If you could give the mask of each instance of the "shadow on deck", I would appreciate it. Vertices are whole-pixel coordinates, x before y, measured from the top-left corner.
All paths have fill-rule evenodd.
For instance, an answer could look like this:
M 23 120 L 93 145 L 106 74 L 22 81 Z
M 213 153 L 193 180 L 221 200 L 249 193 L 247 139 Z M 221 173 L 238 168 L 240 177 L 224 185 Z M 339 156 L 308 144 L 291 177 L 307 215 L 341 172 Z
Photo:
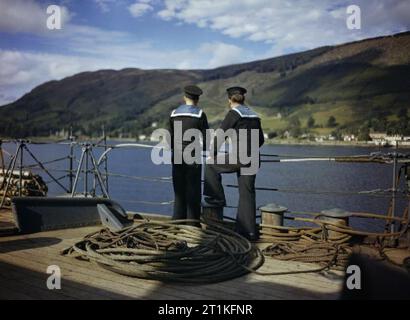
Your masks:
M 200 285 L 187 285 L 164 283 L 157 281 L 132 278 L 116 274 L 88 262 L 60 255 L 60 251 L 70 246 L 85 235 L 99 229 L 94 227 L 54 231 L 31 235 L 23 236 L 0 237 L 0 299 L 158 299 L 165 300 L 174 299 L 189 300 L 208 299 L 223 300 L 230 299 L 241 300 L 246 299 L 253 300 L 292 299 L 338 299 L 341 286 L 341 275 L 331 273 L 326 276 L 319 274 L 309 274 L 278 276 L 262 276 L 251 274 L 238 278 L 220 283 Z M 280 261 L 268 258 L 265 264 L 260 270 L 266 272 L 313 268 L 308 264 Z M 47 290 L 46 281 L 49 276 L 46 272 L 48 265 L 59 265 L 62 275 L 62 290 Z
M 89 299 L 93 300 L 118 299 L 169 300 L 179 299 L 184 300 L 195 300 L 199 299 L 216 300 L 234 299 L 239 300 L 247 299 L 251 300 L 276 299 L 336 299 L 335 295 L 318 294 L 310 290 L 292 287 L 288 285 L 270 283 L 252 280 L 246 276 L 229 281 L 211 285 L 186 285 L 160 284 L 156 282 L 124 277 L 131 284 L 121 289 L 114 282 L 112 287 L 101 285 L 90 285 L 66 278 L 64 268 L 62 272 L 62 290 L 49 290 L 46 285 L 49 274 L 46 273 L 46 265 L 43 272 L 39 272 L 10 263 L 0 261 L 0 299 L 4 300 L 15 299 L 57 300 Z M 133 289 L 135 285 L 141 284 L 142 281 L 155 284 L 143 294 L 139 290 Z M 27 260 L 27 266 L 31 261 Z M 225 289 L 220 288 L 225 285 Z

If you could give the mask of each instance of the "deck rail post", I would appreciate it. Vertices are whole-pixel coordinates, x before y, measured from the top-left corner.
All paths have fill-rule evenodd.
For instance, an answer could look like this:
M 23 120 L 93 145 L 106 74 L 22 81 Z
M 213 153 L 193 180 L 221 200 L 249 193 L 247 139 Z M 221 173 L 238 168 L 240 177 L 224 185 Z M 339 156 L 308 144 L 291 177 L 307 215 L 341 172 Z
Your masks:
M 104 166 L 105 176 L 105 187 L 108 194 L 109 191 L 109 186 L 108 163 L 108 158 L 109 157 L 105 156 Z M 103 134 L 104 148 L 104 152 L 106 152 L 108 148 L 107 145 L 107 136 L 106 134 L 105 125 L 102 126 Z
M 73 189 L 74 181 L 74 176 L 73 172 L 74 166 L 74 152 L 75 138 L 73 135 L 72 126 L 70 129 L 70 138 L 69 136 L 70 144 L 69 165 L 69 193 L 72 193 Z
M 23 157 L 24 151 L 25 142 L 24 140 L 20 140 L 19 143 L 20 152 L 19 167 L 19 194 L 20 198 L 22 196 L 23 180 L 23 169 L 24 155 Z
M 397 143 L 396 145 L 396 149 L 394 153 L 393 154 L 393 170 L 392 185 L 392 189 L 391 210 L 390 215 L 393 219 L 396 215 L 396 206 L 397 184 L 397 172 L 398 162 Z M 392 233 L 395 233 L 396 229 L 396 224 L 394 220 L 391 220 L 390 225 L 390 230 L 388 230 Z M 393 237 L 391 237 L 389 243 L 390 246 L 395 247 L 397 243 L 397 239 Z
M 0 156 L 1 166 L 1 170 L 3 177 L 5 174 L 5 163 L 3 153 L 2 144 L 3 142 L 0 138 Z M 0 188 L 1 190 L 1 186 Z

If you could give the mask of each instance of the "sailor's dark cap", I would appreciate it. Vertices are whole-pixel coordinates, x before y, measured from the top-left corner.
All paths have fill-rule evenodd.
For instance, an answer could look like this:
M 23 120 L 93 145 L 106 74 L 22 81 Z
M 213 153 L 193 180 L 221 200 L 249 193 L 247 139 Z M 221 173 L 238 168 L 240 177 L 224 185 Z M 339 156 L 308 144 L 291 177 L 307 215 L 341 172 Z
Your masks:
M 186 97 L 192 99 L 197 100 L 203 93 L 203 91 L 197 86 L 193 85 L 189 85 L 184 88 L 184 92 Z
M 233 87 L 231 87 L 227 89 L 227 92 L 229 96 L 232 96 L 236 94 L 240 94 L 243 95 L 247 93 L 247 90 L 245 88 L 237 86 Z

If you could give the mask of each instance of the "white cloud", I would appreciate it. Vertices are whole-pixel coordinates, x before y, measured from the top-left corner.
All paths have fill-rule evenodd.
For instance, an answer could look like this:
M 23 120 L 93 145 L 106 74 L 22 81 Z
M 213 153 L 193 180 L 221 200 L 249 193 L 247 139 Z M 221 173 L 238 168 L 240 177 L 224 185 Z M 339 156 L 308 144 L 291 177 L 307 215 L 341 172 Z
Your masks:
M 201 45 L 199 49 L 200 53 L 210 58 L 206 67 L 208 68 L 212 68 L 246 61 L 249 55 L 245 53 L 245 50 L 237 46 L 218 42 L 212 43 L 206 43 Z
M 20 97 L 36 86 L 47 81 L 60 79 L 80 72 L 104 69 L 120 69 L 132 67 L 149 69 L 160 68 L 195 69 L 202 69 L 216 67 L 249 59 L 250 53 L 236 46 L 219 42 L 205 43 L 196 48 L 189 50 L 163 50 L 155 47 L 150 43 L 129 43 L 128 34 L 117 32 L 114 37 L 113 32 L 106 32 L 102 30 L 88 27 L 72 26 L 70 34 L 75 36 L 65 38 L 67 50 L 74 51 L 69 54 L 51 54 L 47 53 L 11 50 L 0 50 L 0 106 L 15 100 L 15 97 Z M 118 40 L 110 42 L 106 39 L 114 39 Z
M 63 78 L 79 72 L 103 69 L 120 69 L 128 67 L 153 68 L 204 69 L 278 55 L 287 52 L 358 39 L 408 29 L 410 25 L 410 1 L 386 0 L 382 2 L 377 0 L 355 0 L 362 8 L 362 31 L 348 31 L 345 22 L 345 7 L 338 2 L 327 0 L 299 0 L 296 5 L 294 1 L 264 0 L 165 0 L 162 9 L 156 14 L 163 19 L 185 24 L 193 24 L 220 32 L 234 39 L 247 39 L 251 41 L 271 43 L 271 50 L 257 56 L 236 44 L 234 40 L 229 43 L 207 41 L 195 48 L 179 49 L 160 48 L 153 42 L 142 41 L 129 32 L 109 31 L 85 25 L 76 25 L 69 22 L 59 32 L 45 32 L 46 11 L 44 7 L 32 0 L 0 0 L 0 32 L 23 32 L 41 34 L 41 42 L 44 47 L 52 48 L 54 53 L 47 53 L 35 51 L 0 50 L 0 105 L 10 101 L 46 81 Z M 160 1 L 152 0 L 140 0 L 129 6 L 129 11 L 137 17 L 158 7 Z M 110 4 L 112 0 L 95 0 L 97 4 Z M 68 10 L 64 9 L 66 22 L 70 16 Z
M 49 32 L 47 33 L 54 32 L 47 29 L 46 24 L 47 18 L 48 16 L 46 12 L 47 5 L 42 5 L 32 0 L 0 0 L 0 32 L 8 32 L 15 33 L 19 32 L 26 33 L 34 33 L 39 34 Z M 61 9 L 62 27 L 71 19 L 71 14 L 65 6 L 60 6 Z
M 145 1 L 140 1 L 133 4 L 128 7 L 129 12 L 130 12 L 133 17 L 139 17 L 143 15 L 148 12 L 153 10 L 153 6 L 150 5 L 148 0 L 143 0 Z
M 89 69 L 96 70 L 105 67 L 103 61 L 98 61 L 94 59 L 79 57 L 71 57 L 64 55 L 29 52 L 10 50 L 0 50 L 0 106 L 12 101 L 14 97 L 19 97 L 41 83 L 51 80 L 58 79 Z
M 110 11 L 110 5 L 116 2 L 114 1 L 116 0 L 94 0 L 94 1 L 98 6 L 102 12 L 106 13 Z
M 348 30 L 346 26 L 346 10 L 348 3 L 342 0 L 301 0 L 297 1 L 283 0 L 165 0 L 163 8 L 158 12 L 158 16 L 167 21 L 172 20 L 189 24 L 194 24 L 201 28 L 209 28 L 220 32 L 232 38 L 239 38 L 257 42 L 273 43 L 272 53 L 280 54 L 295 49 L 304 49 L 356 40 L 410 29 L 410 1 L 400 0 L 357 0 L 353 2 L 362 8 L 362 30 Z

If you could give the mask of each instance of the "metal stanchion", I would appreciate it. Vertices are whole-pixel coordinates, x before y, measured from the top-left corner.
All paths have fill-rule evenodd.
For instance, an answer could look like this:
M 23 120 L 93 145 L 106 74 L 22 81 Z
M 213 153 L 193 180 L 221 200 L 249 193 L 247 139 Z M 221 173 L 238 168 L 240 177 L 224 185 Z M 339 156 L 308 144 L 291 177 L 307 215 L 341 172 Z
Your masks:
M 109 188 L 108 165 L 108 158 L 106 155 L 104 163 L 105 177 L 105 185 L 107 192 L 109 192 Z M 104 146 L 104 151 L 107 151 L 107 138 L 104 124 L 103 126 L 103 130 Z
M 20 141 L 20 159 L 19 176 L 19 195 L 21 198 L 22 194 L 22 184 L 23 168 L 23 164 L 24 160 L 23 155 L 24 154 L 23 149 L 25 145 L 25 141 L 21 140 Z
M 93 172 L 95 175 L 101 189 L 103 193 L 103 196 L 109 199 L 108 193 L 105 187 L 105 184 L 100 173 L 97 162 L 93 154 L 92 150 L 93 146 L 89 143 L 83 143 L 82 151 L 75 178 L 73 188 L 71 193 L 71 197 L 75 197 L 75 192 L 77 188 L 78 182 L 82 171 L 82 167 L 85 166 L 84 171 L 83 169 L 84 175 L 84 196 L 87 197 L 88 195 L 88 179 L 89 167 L 88 162 L 90 161 L 93 168 Z
M 69 192 L 72 193 L 73 187 L 73 182 L 74 176 L 73 172 L 74 154 L 75 137 L 73 136 L 72 127 L 70 129 L 70 136 L 69 138 L 70 142 L 70 146 L 69 165 Z

